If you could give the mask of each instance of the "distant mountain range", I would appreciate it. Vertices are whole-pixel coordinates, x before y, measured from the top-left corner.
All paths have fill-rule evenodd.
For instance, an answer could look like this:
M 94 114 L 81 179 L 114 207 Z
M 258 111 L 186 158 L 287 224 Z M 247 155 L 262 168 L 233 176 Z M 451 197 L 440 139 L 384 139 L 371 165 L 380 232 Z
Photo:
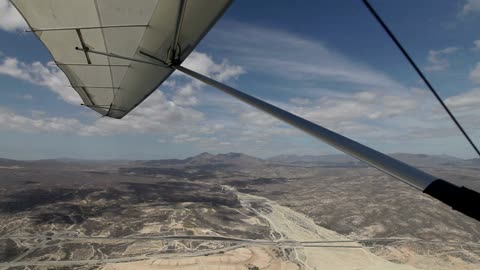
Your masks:
M 160 160 L 138 161 L 136 162 L 146 166 L 155 166 L 178 165 L 200 167 L 205 166 L 228 165 L 232 165 L 244 167 L 264 165 L 268 162 L 259 158 L 239 153 L 233 153 L 219 154 L 215 155 L 205 152 L 198 155 L 184 159 L 170 159 Z
M 127 165 L 157 167 L 173 166 L 202 167 L 225 166 L 247 167 L 267 165 L 268 164 L 279 164 L 301 166 L 356 167 L 366 166 L 363 162 L 359 161 L 354 158 L 344 154 L 321 155 L 317 156 L 311 155 L 280 155 L 265 159 L 255 157 L 240 153 L 212 154 L 204 152 L 198 155 L 184 159 L 135 160 L 130 161 L 126 160 L 87 160 L 66 158 L 29 161 L 6 159 L 0 158 L 0 166 L 4 167 L 11 166 L 66 166 L 103 164 L 104 165 L 119 165 L 123 166 Z M 391 156 L 412 165 L 425 167 L 452 166 L 480 166 L 480 159 L 461 159 L 456 157 L 445 155 L 410 154 L 406 153 L 393 153 Z

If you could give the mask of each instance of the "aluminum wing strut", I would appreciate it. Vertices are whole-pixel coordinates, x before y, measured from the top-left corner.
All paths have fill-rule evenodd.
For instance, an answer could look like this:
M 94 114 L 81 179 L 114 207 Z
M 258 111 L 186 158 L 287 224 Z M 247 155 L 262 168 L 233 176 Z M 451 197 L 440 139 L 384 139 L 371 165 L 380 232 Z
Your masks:
M 316 124 L 261 100 L 224 84 L 193 71 L 180 65 L 172 65 L 173 68 L 220 90 L 225 93 L 230 95 L 299 129 L 334 147 L 339 150 L 356 158 L 404 182 L 441 201 L 450 206 L 454 209 L 480 221 L 480 193 L 467 188 L 458 186 L 434 176 L 368 147 L 348 138 Z

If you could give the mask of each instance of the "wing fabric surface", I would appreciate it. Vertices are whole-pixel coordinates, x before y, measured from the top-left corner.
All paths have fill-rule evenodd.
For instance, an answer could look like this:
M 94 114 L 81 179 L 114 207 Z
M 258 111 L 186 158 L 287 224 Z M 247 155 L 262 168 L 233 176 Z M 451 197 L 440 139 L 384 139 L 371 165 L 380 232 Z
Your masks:
M 102 115 L 120 119 L 144 100 L 173 72 L 172 68 L 149 64 L 76 50 L 76 47 L 89 49 L 155 63 L 160 63 L 142 53 L 148 54 L 169 63 L 179 12 L 183 13 L 181 27 L 178 33 L 177 53 L 180 63 L 185 59 L 231 3 L 231 0 L 191 0 L 186 2 L 183 10 L 179 0 L 11 0 L 26 20 L 32 30 L 48 49 L 57 65 L 67 76 L 72 86 L 78 93 L 86 105 Z

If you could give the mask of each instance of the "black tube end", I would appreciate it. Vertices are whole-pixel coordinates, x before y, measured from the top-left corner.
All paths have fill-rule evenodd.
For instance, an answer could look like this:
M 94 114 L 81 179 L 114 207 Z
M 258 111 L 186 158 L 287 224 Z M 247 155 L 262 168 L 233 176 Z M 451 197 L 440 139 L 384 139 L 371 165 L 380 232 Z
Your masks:
M 450 206 L 454 209 L 470 217 L 480 221 L 480 193 L 462 186 L 462 188 L 446 181 L 438 179 L 429 184 L 423 192 L 437 199 Z

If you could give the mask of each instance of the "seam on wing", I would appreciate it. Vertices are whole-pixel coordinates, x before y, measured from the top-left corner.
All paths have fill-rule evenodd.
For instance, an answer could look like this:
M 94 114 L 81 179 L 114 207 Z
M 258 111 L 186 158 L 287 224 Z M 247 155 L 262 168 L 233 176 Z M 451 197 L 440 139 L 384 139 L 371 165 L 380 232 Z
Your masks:
M 112 89 L 112 98 L 109 109 L 106 114 L 107 117 L 109 115 L 118 89 L 114 89 L 114 82 L 112 68 L 110 60 L 110 57 L 106 57 L 109 65 L 110 76 Z M 103 20 L 102 20 L 98 6 L 98 1 L 94 0 L 95 8 L 96 10 L 99 23 L 100 26 L 103 26 Z M 107 41 L 105 37 L 104 29 L 102 27 L 101 30 L 102 36 L 104 41 L 105 51 L 110 54 L 109 48 L 107 45 Z

